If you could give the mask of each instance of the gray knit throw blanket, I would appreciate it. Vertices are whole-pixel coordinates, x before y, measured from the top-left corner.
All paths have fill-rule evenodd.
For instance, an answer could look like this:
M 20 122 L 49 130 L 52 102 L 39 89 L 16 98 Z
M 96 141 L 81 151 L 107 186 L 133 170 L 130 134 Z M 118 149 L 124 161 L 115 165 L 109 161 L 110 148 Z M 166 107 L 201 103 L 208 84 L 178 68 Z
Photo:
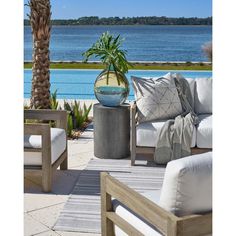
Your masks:
M 173 74 L 173 76 L 183 110 L 182 114 L 177 116 L 174 120 L 167 120 L 162 128 L 160 132 L 158 141 L 155 150 L 154 159 L 157 164 L 167 164 L 169 161 L 181 158 L 186 156 L 191 155 L 191 145 L 194 128 L 199 122 L 197 115 L 195 114 L 191 105 L 193 100 L 191 93 L 189 84 L 186 79 L 179 74 Z

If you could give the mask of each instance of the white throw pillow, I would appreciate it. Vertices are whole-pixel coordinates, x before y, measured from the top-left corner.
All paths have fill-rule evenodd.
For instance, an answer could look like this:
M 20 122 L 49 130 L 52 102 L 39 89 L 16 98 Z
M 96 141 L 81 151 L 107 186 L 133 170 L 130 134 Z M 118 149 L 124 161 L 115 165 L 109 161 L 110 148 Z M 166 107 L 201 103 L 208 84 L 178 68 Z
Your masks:
M 166 168 L 163 184 L 160 197 L 159 205 L 168 211 L 173 213 L 178 216 L 190 215 L 191 214 L 208 212 L 212 210 L 212 152 L 202 154 L 190 156 L 169 162 Z
M 212 113 L 212 78 L 198 78 L 196 79 L 195 94 L 194 98 L 195 104 L 195 111 L 197 114 L 201 114 Z
M 167 119 L 174 118 L 178 115 L 182 113 L 182 108 L 181 104 L 175 84 L 174 80 L 171 73 L 169 73 L 164 76 L 159 78 L 140 78 L 131 76 L 132 83 L 134 88 L 135 98 L 137 104 L 138 112 L 138 118 L 139 122 L 143 122 L 147 121 Z

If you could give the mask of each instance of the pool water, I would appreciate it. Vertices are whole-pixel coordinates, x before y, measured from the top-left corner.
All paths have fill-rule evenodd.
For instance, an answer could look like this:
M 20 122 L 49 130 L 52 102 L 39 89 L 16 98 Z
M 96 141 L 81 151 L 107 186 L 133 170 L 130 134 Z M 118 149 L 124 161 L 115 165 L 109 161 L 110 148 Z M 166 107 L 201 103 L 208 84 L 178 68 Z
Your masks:
M 68 70 L 62 69 L 51 70 L 50 80 L 51 84 L 51 92 L 57 91 L 57 97 L 60 99 L 96 99 L 94 93 L 94 83 L 101 70 L 88 70 L 76 69 L 72 70 L 72 69 Z M 130 83 L 130 76 L 145 77 L 159 77 L 164 75 L 169 72 L 169 71 L 159 70 L 129 70 L 129 73 L 125 74 Z M 200 78 L 208 77 L 212 77 L 212 71 L 171 71 L 171 72 L 175 73 L 176 72 L 181 73 L 184 77 L 189 78 L 195 78 L 202 77 Z M 30 98 L 31 88 L 32 70 L 26 69 L 24 71 L 24 98 Z M 132 86 L 130 85 L 130 92 L 128 100 L 134 100 L 134 94 Z

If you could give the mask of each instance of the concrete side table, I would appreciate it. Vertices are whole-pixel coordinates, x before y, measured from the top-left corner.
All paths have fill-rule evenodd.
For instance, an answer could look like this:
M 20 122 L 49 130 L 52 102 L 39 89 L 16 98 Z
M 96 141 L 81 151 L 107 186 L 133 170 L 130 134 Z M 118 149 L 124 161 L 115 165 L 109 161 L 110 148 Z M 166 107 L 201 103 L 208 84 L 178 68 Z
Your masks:
M 130 104 L 124 104 L 118 107 L 107 107 L 100 104 L 95 104 L 93 108 L 94 118 L 94 155 L 99 158 L 117 159 L 122 158 L 127 158 L 130 154 Z

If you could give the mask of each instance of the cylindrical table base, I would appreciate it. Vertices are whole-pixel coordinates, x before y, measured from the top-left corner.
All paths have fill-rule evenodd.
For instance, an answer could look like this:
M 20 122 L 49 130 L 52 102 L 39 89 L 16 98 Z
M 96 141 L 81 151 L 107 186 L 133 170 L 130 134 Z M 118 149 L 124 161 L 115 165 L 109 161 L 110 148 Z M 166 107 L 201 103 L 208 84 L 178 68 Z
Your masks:
M 129 104 L 124 104 L 118 107 L 107 107 L 100 104 L 95 104 L 93 109 L 94 115 L 94 155 L 99 158 L 116 159 L 129 157 L 130 153 L 130 108 Z

